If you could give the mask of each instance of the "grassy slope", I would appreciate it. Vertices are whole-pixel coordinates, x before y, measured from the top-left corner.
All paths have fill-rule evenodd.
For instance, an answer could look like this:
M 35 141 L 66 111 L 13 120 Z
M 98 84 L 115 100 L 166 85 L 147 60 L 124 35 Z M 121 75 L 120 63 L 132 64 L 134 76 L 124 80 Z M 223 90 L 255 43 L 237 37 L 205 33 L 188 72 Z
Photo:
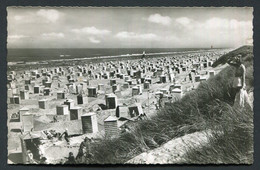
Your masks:
M 216 129 L 214 136 L 210 141 L 209 145 L 198 149 L 190 148 L 185 157 L 187 162 L 192 163 L 239 163 L 248 164 L 253 163 L 253 111 L 247 107 L 243 110 L 239 110 L 236 108 L 232 108 L 228 102 L 223 101 L 215 102 L 215 107 L 210 111 L 217 115 L 221 116 L 211 118 L 209 124 L 211 129 Z M 248 46 L 244 46 L 225 55 L 223 57 L 216 61 L 215 66 L 224 60 L 229 57 L 233 57 L 239 53 L 243 55 L 243 62 L 245 65 L 247 70 L 246 74 L 247 90 L 252 92 L 253 86 L 253 51 L 252 47 Z M 231 81 L 233 76 L 231 77 L 226 77 L 227 81 Z M 230 67 L 226 69 L 235 69 Z M 216 133 L 220 131 L 223 133 Z M 224 72 L 227 70 L 223 70 Z
M 227 59 L 231 57 L 235 57 L 236 55 L 241 54 L 244 59 L 248 57 L 253 55 L 253 46 L 243 46 L 239 48 L 234 50 L 233 51 L 222 56 L 216 61 L 214 62 L 212 66 L 215 67 L 221 64 L 226 63 Z M 248 60 L 250 60 L 249 57 Z
M 219 74 L 205 82 L 201 83 L 197 89 L 186 94 L 181 101 L 173 103 L 173 104 L 157 112 L 157 116 L 151 120 L 141 121 L 137 123 L 130 133 L 127 133 L 115 139 L 105 139 L 92 145 L 93 163 L 123 163 L 135 156 L 145 151 L 159 146 L 173 138 L 197 131 L 209 129 L 215 129 L 218 131 L 224 131 L 224 135 L 215 134 L 216 138 L 213 138 L 208 148 L 203 148 L 199 151 L 190 149 L 186 157 L 187 162 L 196 163 L 223 162 L 228 163 L 232 162 L 237 163 L 247 160 L 252 160 L 252 154 L 248 154 L 248 150 L 252 150 L 252 134 L 253 126 L 252 121 L 253 113 L 247 109 L 242 112 L 235 110 L 231 107 L 234 99 L 231 94 L 231 85 L 234 74 L 234 68 L 230 67 L 226 67 Z M 247 67 L 252 65 L 252 55 L 244 55 L 245 63 Z M 247 68 L 247 82 L 253 82 L 253 76 L 251 76 L 251 71 Z M 233 51 L 225 56 L 233 55 Z M 202 157 L 197 155 L 202 153 Z M 207 151 L 213 149 L 209 152 Z

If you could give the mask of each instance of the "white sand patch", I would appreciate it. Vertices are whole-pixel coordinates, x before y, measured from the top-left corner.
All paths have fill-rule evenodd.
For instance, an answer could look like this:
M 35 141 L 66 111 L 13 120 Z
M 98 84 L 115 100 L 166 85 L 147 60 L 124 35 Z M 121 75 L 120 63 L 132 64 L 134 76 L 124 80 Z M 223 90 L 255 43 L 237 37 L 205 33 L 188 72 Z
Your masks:
M 174 139 L 173 139 L 160 147 L 141 154 L 137 156 L 126 162 L 126 164 L 172 164 L 181 163 L 182 160 L 184 155 L 189 147 L 200 147 L 207 144 L 209 141 L 208 135 L 209 136 L 211 135 L 211 131 L 205 131 L 201 132 L 197 132 L 190 134 Z

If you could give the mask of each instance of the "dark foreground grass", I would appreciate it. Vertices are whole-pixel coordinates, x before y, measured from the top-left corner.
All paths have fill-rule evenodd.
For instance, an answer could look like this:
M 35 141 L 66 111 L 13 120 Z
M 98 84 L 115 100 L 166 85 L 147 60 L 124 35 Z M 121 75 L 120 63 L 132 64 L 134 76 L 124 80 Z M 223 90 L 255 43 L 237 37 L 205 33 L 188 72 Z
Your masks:
M 214 163 L 237 164 L 249 164 L 253 163 L 253 112 L 249 109 L 240 110 L 232 108 L 230 105 L 224 102 L 216 102 L 216 107 L 223 109 L 217 109 L 217 113 L 222 112 L 220 117 L 215 117 L 209 121 L 209 126 L 213 131 L 213 136 L 208 136 L 209 140 L 209 144 L 200 148 L 196 148 L 192 146 L 190 146 L 186 153 L 185 158 L 185 162 L 187 163 L 204 164 L 209 163 L 214 164 Z
M 153 119 L 140 121 L 133 126 L 130 132 L 122 135 L 118 138 L 112 139 L 105 139 L 99 142 L 93 143 L 91 151 L 93 155 L 92 162 L 87 163 L 112 164 L 124 163 L 128 160 L 147 150 L 153 149 L 165 143 L 174 138 L 198 131 L 212 129 L 214 137 L 210 139 L 210 144 L 198 150 L 191 146 L 187 153 L 185 158 L 187 163 L 231 163 L 252 162 L 252 143 L 253 139 L 252 134 L 253 129 L 252 118 L 253 112 L 248 109 L 241 111 L 236 110 L 232 108 L 234 97 L 231 86 L 234 75 L 234 67 L 226 67 L 217 75 L 200 84 L 197 89 L 188 93 L 179 101 L 158 111 L 156 116 Z M 249 77 L 251 73 L 247 72 L 247 81 L 253 81 L 253 77 Z M 252 60 L 252 56 L 245 66 L 249 65 Z

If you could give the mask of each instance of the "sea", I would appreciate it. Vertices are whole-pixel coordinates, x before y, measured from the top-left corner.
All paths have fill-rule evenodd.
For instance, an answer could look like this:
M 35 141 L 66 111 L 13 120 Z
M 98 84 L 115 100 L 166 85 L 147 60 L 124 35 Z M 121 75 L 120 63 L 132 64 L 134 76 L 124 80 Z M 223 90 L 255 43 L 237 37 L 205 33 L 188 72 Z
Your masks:
M 35 62 L 40 61 L 59 60 L 81 58 L 88 58 L 103 57 L 108 58 L 106 57 L 121 56 L 128 56 L 130 57 L 136 55 L 142 55 L 144 51 L 146 55 L 152 54 L 162 54 L 193 51 L 206 50 L 208 49 L 206 48 L 53 48 L 49 49 L 45 48 L 37 48 L 39 49 L 34 48 L 28 49 L 30 48 L 9 48 L 7 54 L 7 62 Z

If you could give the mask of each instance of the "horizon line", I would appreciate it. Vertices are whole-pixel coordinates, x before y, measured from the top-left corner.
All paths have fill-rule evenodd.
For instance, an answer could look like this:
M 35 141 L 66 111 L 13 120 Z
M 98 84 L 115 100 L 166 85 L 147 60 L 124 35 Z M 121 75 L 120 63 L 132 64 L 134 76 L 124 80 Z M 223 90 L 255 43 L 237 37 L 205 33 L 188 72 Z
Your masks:
M 6 48 L 9 49 L 192 49 L 196 48 L 197 49 L 202 48 L 207 49 L 211 49 L 211 47 L 106 47 L 102 48 L 98 47 L 91 47 L 93 48 L 85 47 L 55 47 L 56 48 L 50 47 L 30 47 L 32 48 L 26 47 L 27 48 L 19 47 L 14 47 L 10 48 Z M 212 49 L 229 48 L 239 48 L 237 47 L 213 47 Z M 254 46 L 252 45 L 243 45 L 241 46 L 238 47 L 247 46 Z

